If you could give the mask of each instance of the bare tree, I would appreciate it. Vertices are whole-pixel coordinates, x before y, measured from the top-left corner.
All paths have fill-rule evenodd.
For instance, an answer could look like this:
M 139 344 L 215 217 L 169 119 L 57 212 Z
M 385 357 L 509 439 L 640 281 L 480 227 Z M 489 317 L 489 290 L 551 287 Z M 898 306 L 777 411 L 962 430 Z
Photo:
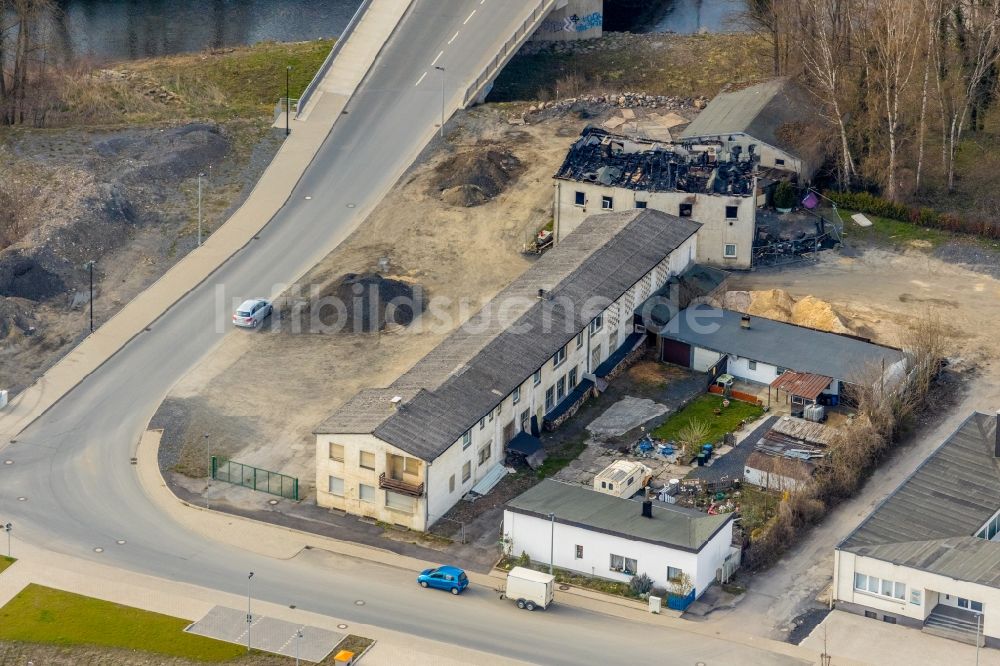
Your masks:
M 48 22 L 57 10 L 55 0 L 0 0 L 0 123 L 19 124 L 30 120 L 40 125 L 43 118 L 45 105 L 42 101 L 41 89 L 47 82 L 48 70 Z

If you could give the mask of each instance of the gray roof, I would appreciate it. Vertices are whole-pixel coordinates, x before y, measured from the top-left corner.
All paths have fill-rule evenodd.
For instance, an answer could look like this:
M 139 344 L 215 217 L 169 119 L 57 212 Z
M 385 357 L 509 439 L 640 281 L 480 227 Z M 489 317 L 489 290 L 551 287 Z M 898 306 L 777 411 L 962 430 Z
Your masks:
M 1000 587 L 1000 544 L 975 537 L 976 533 L 1000 508 L 1000 461 L 994 455 L 997 421 L 996 416 L 974 413 L 943 443 L 845 539 L 838 545 L 838 549 L 971 582 Z
M 781 149 L 807 162 L 807 178 L 822 160 L 820 128 L 823 123 L 817 111 L 815 99 L 808 91 L 791 79 L 780 77 L 736 91 L 719 93 L 681 134 L 682 139 L 722 136 L 728 134 L 743 133 L 762 142 Z
M 384 441 L 425 460 L 433 461 L 566 344 L 596 316 L 697 231 L 699 223 L 650 209 L 592 215 L 502 292 L 389 387 L 365 392 L 349 401 L 316 429 L 315 433 L 372 433 Z M 389 400 L 397 395 L 404 398 L 396 409 Z M 547 298 L 538 298 L 538 289 L 546 289 Z
M 652 519 L 641 516 L 641 501 L 616 497 L 577 485 L 546 479 L 509 502 L 506 506 L 509 511 L 545 518 L 552 512 L 557 522 L 617 536 L 695 552 L 699 551 L 723 526 L 733 518 L 733 514 L 711 516 L 695 510 L 659 503 L 654 506 Z
M 868 364 L 880 364 L 884 360 L 887 368 L 904 357 L 900 350 L 872 343 L 860 339 L 755 316 L 751 317 L 751 326 L 748 330 L 741 327 L 742 313 L 701 304 L 682 310 L 660 332 L 661 336 L 721 353 L 730 354 L 796 371 L 823 375 L 852 383 Z

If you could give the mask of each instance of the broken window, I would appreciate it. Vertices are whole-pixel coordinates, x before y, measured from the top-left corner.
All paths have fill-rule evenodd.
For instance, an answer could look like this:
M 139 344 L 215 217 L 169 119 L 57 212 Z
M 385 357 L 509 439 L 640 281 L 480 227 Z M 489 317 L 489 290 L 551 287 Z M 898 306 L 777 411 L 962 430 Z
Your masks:
M 584 206 L 586 203 L 586 198 L 585 193 L 581 191 L 577 191 L 575 194 L 575 205 L 580 206 Z
M 693 204 L 689 203 L 683 203 L 679 205 L 679 217 L 691 217 L 693 213 Z
M 739 206 L 726 206 L 725 211 L 726 219 L 732 220 L 738 218 Z
M 781 166 L 785 165 L 785 161 L 784 159 L 776 158 L 775 161 L 776 166 Z
M 647 202 L 645 201 L 636 201 L 635 205 L 636 209 L 646 209 L 647 207 Z
M 613 210 L 613 197 L 609 196 L 602 196 L 602 209 L 607 210 Z

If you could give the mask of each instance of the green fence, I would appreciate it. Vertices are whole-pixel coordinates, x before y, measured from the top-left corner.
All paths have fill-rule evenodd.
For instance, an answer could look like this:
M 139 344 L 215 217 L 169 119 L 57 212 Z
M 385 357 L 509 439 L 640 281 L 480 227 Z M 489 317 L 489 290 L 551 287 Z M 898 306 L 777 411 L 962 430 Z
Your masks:
M 297 501 L 299 497 L 299 484 L 297 478 L 247 465 L 229 460 L 218 460 L 214 455 L 211 460 L 212 466 L 212 478 L 218 480 L 245 487 L 258 491 Z

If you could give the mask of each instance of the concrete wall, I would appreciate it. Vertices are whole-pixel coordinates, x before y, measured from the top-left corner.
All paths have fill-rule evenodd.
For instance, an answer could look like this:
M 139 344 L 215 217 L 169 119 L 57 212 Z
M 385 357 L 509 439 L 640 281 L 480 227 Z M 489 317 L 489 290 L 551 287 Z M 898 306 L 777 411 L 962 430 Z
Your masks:
M 922 624 L 937 603 L 957 606 L 957 596 L 984 603 L 983 628 L 984 635 L 995 639 L 1000 638 L 1000 589 L 900 566 L 838 550 L 835 554 L 835 573 L 834 598 L 839 607 L 858 612 L 862 609 L 870 609 L 885 614 L 900 618 L 900 623 Z M 854 589 L 854 576 L 855 572 L 904 583 L 906 587 L 905 600 L 892 599 Z M 919 593 L 915 599 L 911 593 L 915 591 Z M 903 617 L 910 622 L 902 622 Z
M 603 0 L 561 0 L 556 7 L 539 26 L 532 37 L 532 41 L 568 41 L 598 38 L 603 35 Z
M 554 527 L 554 550 L 550 549 L 553 526 L 547 518 L 539 518 L 505 510 L 503 533 L 512 539 L 512 555 L 517 556 L 525 551 L 534 562 L 547 563 L 553 553 L 554 566 L 592 576 L 627 583 L 633 576 L 610 569 L 610 558 L 613 554 L 637 560 L 637 573 L 646 573 L 659 586 L 668 587 L 667 567 L 677 567 L 690 576 L 699 597 L 715 579 L 716 569 L 720 568 L 729 552 L 732 535 L 732 520 L 697 553 L 606 534 L 560 523 L 557 518 Z M 576 558 L 577 545 L 583 546 L 583 558 Z M 635 511 L 641 511 L 641 502 L 635 502 Z M 665 509 L 654 507 L 654 512 Z
M 797 490 L 804 487 L 805 483 L 795 478 L 759 469 L 753 467 L 745 466 L 743 481 L 750 484 L 766 489 L 779 491 L 790 490 Z
M 580 225 L 585 218 L 596 213 L 634 209 L 637 202 L 645 202 L 648 208 L 675 215 L 679 214 L 681 204 L 692 204 L 692 219 L 703 224 L 698 233 L 697 261 L 727 269 L 747 269 L 751 266 L 756 209 L 753 197 L 726 196 L 677 192 L 643 192 L 591 183 L 557 180 L 555 190 L 555 223 L 557 242 Z M 737 206 L 737 218 L 726 219 L 726 206 Z M 725 257 L 726 244 L 736 245 L 735 257 Z M 576 192 L 583 192 L 586 204 L 576 205 Z M 603 197 L 611 197 L 613 208 L 603 209 Z

